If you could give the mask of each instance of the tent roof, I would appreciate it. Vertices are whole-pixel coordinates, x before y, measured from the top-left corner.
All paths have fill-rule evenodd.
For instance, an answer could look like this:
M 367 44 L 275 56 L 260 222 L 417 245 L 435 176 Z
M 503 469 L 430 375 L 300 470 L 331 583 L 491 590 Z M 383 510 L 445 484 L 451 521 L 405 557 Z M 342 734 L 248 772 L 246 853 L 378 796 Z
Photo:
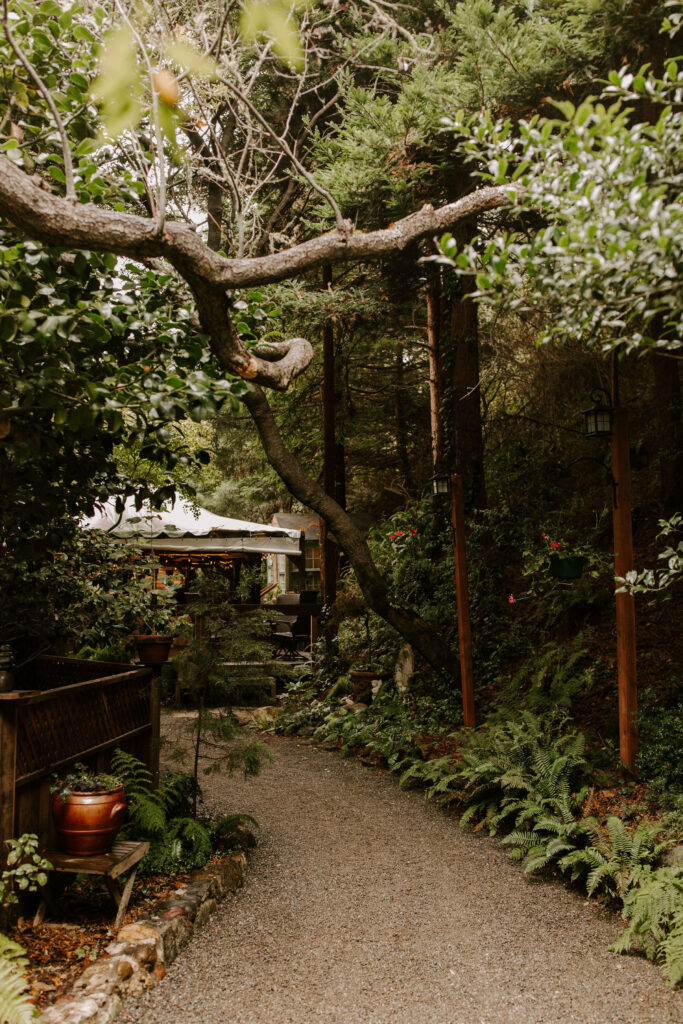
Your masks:
M 104 530 L 121 539 L 137 538 L 142 547 L 150 547 L 159 552 L 181 553 L 186 552 L 255 552 L 297 555 L 301 553 L 301 530 L 280 527 L 217 516 L 205 509 L 200 509 L 181 499 L 169 510 L 155 510 L 145 502 L 140 510 L 136 510 L 134 500 L 129 498 L 122 513 L 116 513 L 113 499 L 108 500 L 97 514 L 82 521 L 83 528 L 89 530 Z

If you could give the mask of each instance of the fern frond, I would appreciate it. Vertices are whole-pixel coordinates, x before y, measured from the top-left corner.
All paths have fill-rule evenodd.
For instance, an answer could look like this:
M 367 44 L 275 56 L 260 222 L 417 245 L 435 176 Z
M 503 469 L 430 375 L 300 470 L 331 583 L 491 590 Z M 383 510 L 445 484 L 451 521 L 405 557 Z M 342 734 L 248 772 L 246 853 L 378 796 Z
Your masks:
M 23 949 L 4 935 L 0 934 L 0 1021 L 4 1024 L 29 1024 L 36 1020 L 36 1012 L 33 1004 L 28 1002 L 26 991 L 26 983 L 23 970 L 27 963 Z

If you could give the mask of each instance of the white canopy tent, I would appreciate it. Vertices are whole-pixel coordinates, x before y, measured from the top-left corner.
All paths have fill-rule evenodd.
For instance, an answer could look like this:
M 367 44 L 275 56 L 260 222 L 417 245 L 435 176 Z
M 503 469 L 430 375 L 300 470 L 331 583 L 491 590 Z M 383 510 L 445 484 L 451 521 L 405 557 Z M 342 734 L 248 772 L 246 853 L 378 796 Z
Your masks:
M 136 510 L 134 500 L 129 498 L 122 513 L 117 512 L 111 499 L 105 503 L 97 515 L 82 520 L 83 529 L 107 531 L 119 539 L 136 539 L 142 548 L 172 554 L 197 554 L 262 553 L 283 554 L 298 558 L 303 552 L 302 531 L 217 516 L 205 509 L 200 509 L 180 498 L 171 510 L 155 510 L 145 503 L 140 510 Z

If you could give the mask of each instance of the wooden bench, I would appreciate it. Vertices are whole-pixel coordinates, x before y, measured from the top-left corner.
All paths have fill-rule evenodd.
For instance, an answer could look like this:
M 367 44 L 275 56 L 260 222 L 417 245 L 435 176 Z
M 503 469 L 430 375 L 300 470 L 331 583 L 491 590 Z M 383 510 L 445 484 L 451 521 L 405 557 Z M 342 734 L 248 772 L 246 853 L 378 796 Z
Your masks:
M 114 926 L 115 930 L 121 926 L 133 888 L 138 865 L 149 850 L 149 842 L 120 841 L 115 843 L 109 853 L 91 856 L 74 856 L 58 850 L 45 850 L 42 855 L 51 863 L 53 871 L 77 874 L 88 874 L 101 876 L 118 909 Z M 41 888 L 41 901 L 34 918 L 34 926 L 42 922 L 48 909 L 54 918 L 57 914 L 48 878 L 47 884 Z M 129 870 L 130 874 L 122 890 L 117 886 L 115 879 Z

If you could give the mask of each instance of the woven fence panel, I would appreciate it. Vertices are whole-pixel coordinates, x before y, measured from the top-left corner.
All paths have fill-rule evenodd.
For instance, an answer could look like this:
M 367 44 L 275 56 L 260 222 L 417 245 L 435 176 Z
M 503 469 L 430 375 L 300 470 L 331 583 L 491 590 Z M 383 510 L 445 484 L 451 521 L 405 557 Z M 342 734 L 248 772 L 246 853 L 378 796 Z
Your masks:
M 105 680 L 85 683 L 67 693 L 56 692 L 52 697 L 23 705 L 20 709 L 17 732 L 17 753 L 16 776 L 17 783 L 38 771 L 48 772 L 55 765 L 68 760 L 76 760 L 79 755 L 103 745 L 114 745 L 118 738 L 150 724 L 149 680 L 137 677 L 108 684 Z

